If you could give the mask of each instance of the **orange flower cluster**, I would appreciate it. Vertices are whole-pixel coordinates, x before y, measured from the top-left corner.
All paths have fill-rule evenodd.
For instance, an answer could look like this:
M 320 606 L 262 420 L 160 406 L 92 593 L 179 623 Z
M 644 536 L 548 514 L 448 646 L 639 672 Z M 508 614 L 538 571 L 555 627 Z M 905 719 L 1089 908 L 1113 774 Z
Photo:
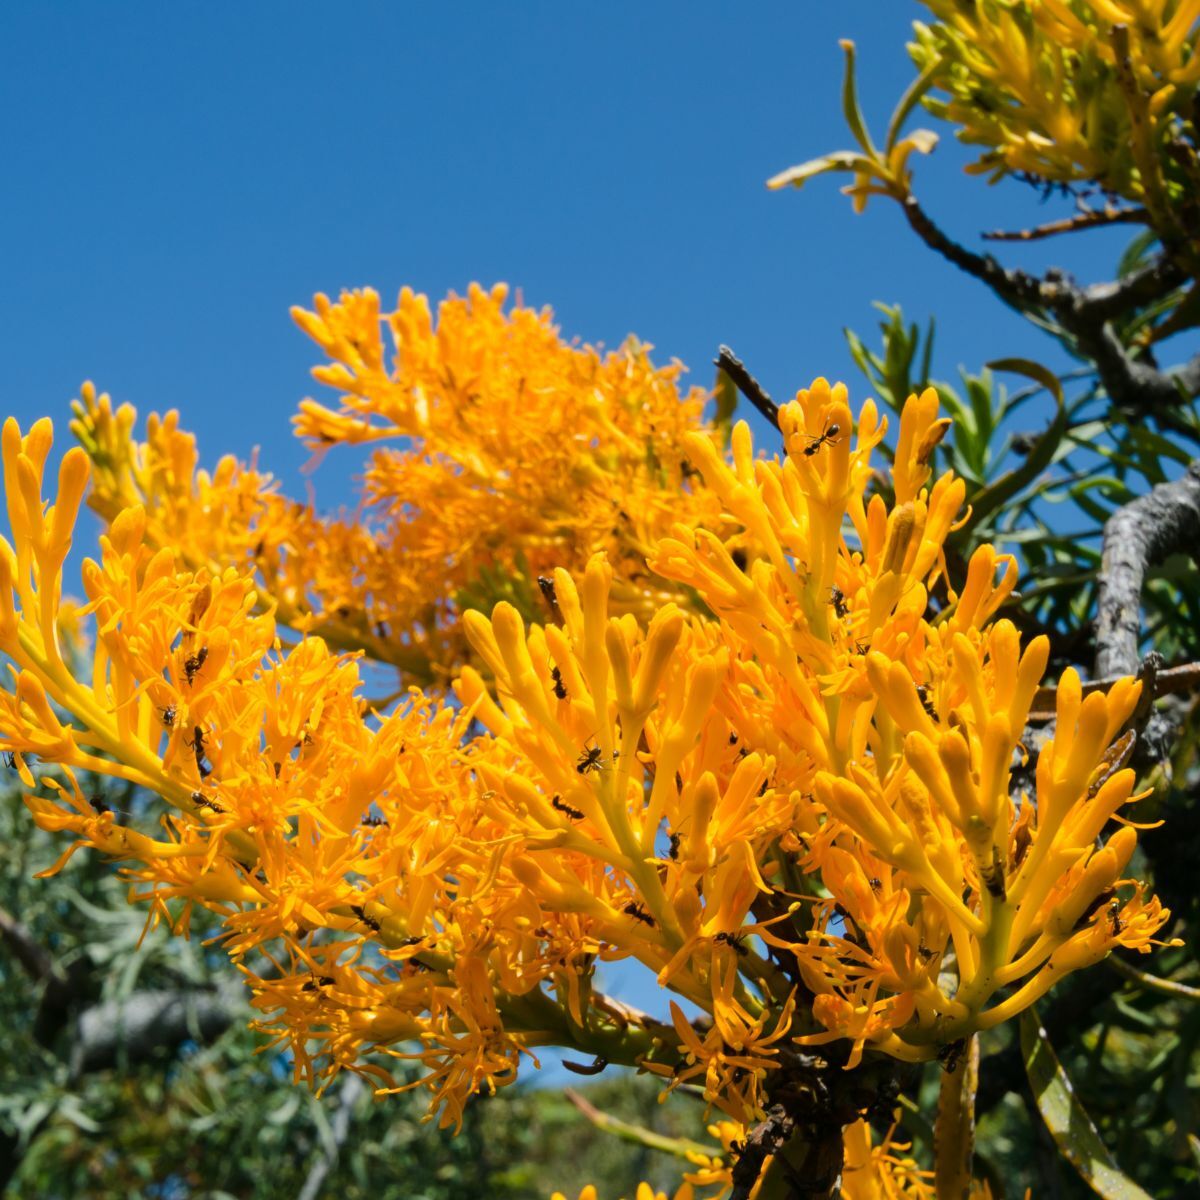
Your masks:
M 307 399 L 294 420 L 296 432 L 321 454 L 337 444 L 379 443 L 366 466 L 361 510 L 352 517 L 328 518 L 281 495 L 269 475 L 226 455 L 211 473 L 199 469 L 195 438 L 180 428 L 178 413 L 150 416 L 144 444 L 132 439 L 136 413 L 85 385 L 72 427 L 97 469 L 90 503 L 109 521 L 132 503 L 147 509 L 147 536 L 159 547 L 171 546 L 190 567 L 252 569 L 279 622 L 400 668 L 406 683 L 446 685 L 467 653 L 458 618 L 461 610 L 509 598 L 530 619 L 545 612 L 535 581 L 558 565 L 577 571 L 599 550 L 619 568 L 613 604 L 647 619 L 664 600 L 689 601 L 646 572 L 645 561 L 657 537 L 678 519 L 718 529 L 719 507 L 682 451 L 682 434 L 702 428 L 703 391 L 678 392 L 679 364 L 657 369 L 635 339 L 609 355 L 562 341 L 548 311 L 506 305 L 507 289 L 471 287 L 466 297 L 452 296 L 440 305 L 435 325 L 427 298 L 404 289 L 395 312 L 383 313 L 375 291 L 345 293 L 336 304 L 319 294 L 313 312 L 296 309 L 293 317 L 333 361 L 313 371 L 318 380 L 344 392 L 337 410 Z M 385 326 L 394 361 L 383 345 Z
M 845 1161 L 840 1191 L 841 1200 L 933 1200 L 935 1193 L 931 1171 L 923 1170 L 909 1154 L 910 1145 L 896 1140 L 897 1125 L 893 1125 L 881 1140 L 875 1141 L 869 1121 L 859 1120 L 846 1127 L 844 1134 Z M 708 1194 L 719 1196 L 733 1185 L 730 1167 L 718 1167 L 689 1172 L 680 1186 L 670 1197 L 645 1183 L 638 1184 L 634 1200 L 694 1200 L 697 1186 L 717 1186 L 718 1192 Z M 744 1130 L 727 1122 L 708 1130 L 722 1141 L 726 1155 L 731 1157 L 731 1144 L 744 1136 Z M 991 1191 L 986 1183 L 972 1183 L 968 1200 L 991 1200 Z M 593 1185 L 581 1189 L 578 1200 L 597 1200 L 598 1193 Z M 550 1200 L 568 1200 L 563 1192 L 555 1192 Z M 756 1187 L 752 1195 L 758 1195 L 761 1189 Z
M 968 169 L 995 178 L 1025 171 L 1050 182 L 1096 181 L 1108 192 L 1147 206 L 1157 221 L 1187 204 L 1195 185 L 1195 129 L 1192 109 L 1200 80 L 1200 6 L 1193 0 L 982 0 L 969 6 L 948 0 L 922 0 L 935 19 L 931 26 L 918 22 L 910 51 L 927 84 L 945 95 L 926 104 L 937 115 L 959 126 L 960 141 L 981 147 L 980 159 Z M 1191 134 L 1191 159 L 1179 149 Z
M 1056 732 L 1028 773 L 1022 734 L 1049 653 L 1042 638 L 1022 650 L 1015 627 L 996 615 L 1015 585 L 1015 564 L 984 546 L 956 591 L 943 552 L 964 498 L 961 481 L 931 478 L 930 457 L 946 430 L 934 391 L 910 399 L 901 416 L 889 504 L 869 492 L 884 425 L 869 401 L 854 419 L 843 388 L 819 380 L 780 411 L 783 458 L 756 459 L 746 425 L 735 427 L 728 458 L 712 433 L 630 411 L 617 420 L 609 391 L 539 446 L 572 442 L 571 421 L 629 421 L 630 456 L 669 430 L 681 519 L 648 547 L 651 570 L 693 606 L 667 601 L 642 620 L 630 544 L 546 576 L 549 621 L 531 624 L 512 602 L 461 617 L 472 657 L 445 703 L 413 691 L 394 712 L 371 712 L 360 698 L 357 662 L 314 634 L 283 652 L 270 606 L 259 601 L 253 563 L 194 562 L 169 541 L 172 520 L 209 486 L 184 452 L 170 472 L 158 452 L 108 460 L 108 505 L 126 484 L 154 503 L 123 508 L 82 573 L 87 606 L 96 628 L 93 662 L 76 676 L 59 649 L 62 570 L 89 470 L 82 450 L 66 454 L 53 507 L 42 499 L 50 426 L 3 427 L 5 490 L 14 543 L 0 545 L 0 649 L 16 664 L 11 690 L 0 694 L 0 737 L 32 790 L 31 760 L 58 765 L 27 800 L 37 822 L 122 862 L 154 917 L 182 932 L 196 902 L 223 915 L 227 950 L 246 976 L 264 1029 L 291 1046 L 298 1074 L 321 1086 L 342 1068 L 368 1073 L 383 1091 L 398 1086 L 379 1056 L 416 1061 L 442 1123 L 456 1124 L 470 1095 L 510 1083 L 541 1045 L 560 1045 L 657 1074 L 669 1088 L 691 1080 L 738 1126 L 763 1118 L 774 1076 L 814 1044 L 849 1069 L 869 1050 L 923 1062 L 1020 1012 L 1067 973 L 1096 962 L 1116 946 L 1147 950 L 1169 914 L 1124 874 L 1138 836 L 1128 822 L 1100 841 L 1134 795 L 1127 727 L 1139 695 L 1134 681 L 1083 697 L 1074 671 L 1059 682 Z M 362 364 L 341 414 L 306 407 L 303 429 L 357 441 L 434 418 L 430 370 L 467 398 L 491 351 L 456 356 L 450 375 L 415 354 L 394 381 L 365 335 L 377 323 L 368 299 L 321 310 L 330 352 Z M 595 963 L 634 958 L 700 1013 L 692 1019 L 674 1002 L 669 1025 L 617 1003 L 594 987 Z M 167 803 L 159 825 L 83 794 L 80 771 L 131 780 Z M 575 519 L 533 511 L 522 528 L 581 528 L 635 476 L 618 472 L 585 485 Z M 443 352 L 408 300 L 396 340 Z M 557 345 L 542 319 L 520 314 L 511 337 Z M 482 305 L 501 329 L 500 298 L 474 294 L 458 314 Z M 724 1187 L 723 1166 L 710 1161 L 697 1184 Z M 683 486 L 684 461 L 703 474 L 704 489 Z M 478 476 L 500 471 L 500 441 Z M 401 459 L 376 459 L 377 482 Z

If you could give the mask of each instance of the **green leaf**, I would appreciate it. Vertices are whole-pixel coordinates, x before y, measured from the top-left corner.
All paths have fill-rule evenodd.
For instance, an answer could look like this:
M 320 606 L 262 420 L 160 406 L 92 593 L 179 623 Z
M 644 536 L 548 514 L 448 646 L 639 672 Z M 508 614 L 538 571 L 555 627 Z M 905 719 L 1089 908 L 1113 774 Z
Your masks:
M 1057 376 L 1046 367 L 1032 360 L 1016 357 L 1010 357 L 989 362 L 984 365 L 988 368 L 997 371 L 1007 371 L 1024 375 L 1045 387 L 1055 398 L 1059 406 L 1064 406 L 1064 398 L 1061 383 Z
M 1056 1056 L 1034 1008 L 1030 1007 L 1020 1016 L 1020 1042 L 1027 1074 L 1040 1112 L 1063 1157 L 1067 1159 L 1096 1194 L 1108 1200 L 1150 1200 L 1149 1196 L 1120 1170 L 1104 1144 Z
M 877 174 L 876 164 L 871 159 L 852 151 L 837 151 L 805 162 L 789 168 L 768 179 L 766 186 L 771 190 L 789 186 L 800 187 L 810 179 L 821 174 L 840 171 L 873 175 Z
M 713 423 L 719 433 L 722 444 L 727 446 L 738 401 L 738 393 L 735 385 L 726 372 L 718 368 L 713 389 L 715 408 Z
M 970 526 L 975 527 L 986 517 L 1015 496 L 1051 464 L 1053 457 L 1067 430 L 1068 415 L 1061 398 L 1061 388 L 1056 388 L 1057 398 L 1056 416 L 1050 427 L 1038 438 L 1022 465 L 1000 477 L 996 482 L 980 490 L 971 500 L 972 512 Z M 990 367 L 1001 367 L 1001 363 L 992 363 Z M 1017 360 L 1004 360 L 1009 363 Z
M 858 100 L 855 73 L 855 58 L 856 50 L 854 42 L 848 39 L 842 39 L 839 43 L 845 55 L 845 67 L 842 92 L 843 114 L 852 134 L 864 152 L 873 160 L 878 161 L 879 155 L 869 136 Z

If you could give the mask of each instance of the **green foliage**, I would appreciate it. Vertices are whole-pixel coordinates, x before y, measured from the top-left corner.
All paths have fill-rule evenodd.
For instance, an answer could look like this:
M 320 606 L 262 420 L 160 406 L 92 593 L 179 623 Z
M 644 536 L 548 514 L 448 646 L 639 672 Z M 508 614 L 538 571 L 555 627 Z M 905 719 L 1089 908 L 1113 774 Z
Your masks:
M 935 324 L 932 317 L 924 331 L 895 305 L 876 304 L 881 314 L 878 349 L 851 330 L 846 331 L 850 352 L 883 406 L 897 417 L 907 395 L 932 385 L 955 425 L 936 453 L 966 484 L 971 516 L 951 544 L 964 561 L 981 541 L 1018 553 L 1023 567 L 1017 619 L 1030 631 L 1051 634 L 1059 661 L 1076 661 L 1096 600 L 1096 582 L 1104 524 L 1118 507 L 1182 472 L 1200 444 L 1200 412 L 1192 400 L 1175 409 L 1169 434 L 1140 414 L 1127 414 L 1109 403 L 1092 366 L 1082 366 L 1011 392 L 996 378 L 996 369 L 1007 367 L 1027 375 L 1038 365 L 1001 359 L 975 373 L 960 368 L 957 386 L 933 376 Z M 1144 599 L 1148 614 L 1146 649 L 1157 649 L 1170 663 L 1200 657 L 1200 572 L 1181 556 L 1152 570 Z M 1121 260 L 1126 275 L 1143 265 L 1143 238 Z M 1132 341 L 1145 326 L 1132 317 L 1123 328 Z M 1046 413 L 1051 403 L 1049 424 L 1041 424 L 1035 414 Z M 1065 332 L 1060 339 L 1068 352 L 1074 348 Z M 1055 383 L 1066 392 L 1059 403 L 1054 395 Z

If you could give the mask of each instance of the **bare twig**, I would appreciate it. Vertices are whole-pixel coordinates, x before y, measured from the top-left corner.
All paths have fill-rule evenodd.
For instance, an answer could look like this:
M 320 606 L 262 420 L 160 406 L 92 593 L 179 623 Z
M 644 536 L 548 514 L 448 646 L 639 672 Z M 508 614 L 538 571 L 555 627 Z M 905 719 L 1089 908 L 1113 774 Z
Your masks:
M 1109 955 L 1106 961 L 1110 967 L 1123 977 L 1146 989 L 1158 992 L 1162 994 L 1192 1001 L 1200 1001 L 1200 989 L 1143 972 L 1115 955 Z
M 1100 379 L 1113 403 L 1130 414 L 1154 415 L 1171 428 L 1182 429 L 1172 411 L 1183 400 L 1200 394 L 1200 354 L 1182 365 L 1164 371 L 1132 358 L 1108 323 L 1112 319 L 1162 297 L 1186 281 L 1186 273 L 1170 259 L 1161 259 L 1118 281 L 1082 288 L 1061 271 L 1049 271 L 1041 279 L 1018 269 L 1004 267 L 992 255 L 980 255 L 958 244 L 940 229 L 910 193 L 901 204 L 910 227 L 932 249 L 969 274 L 986 284 L 1002 301 L 1024 315 L 1049 313 L 1074 340 L 1079 350 L 1095 362 Z
M 1119 509 L 1105 524 L 1098 595 L 1096 674 L 1101 678 L 1136 673 L 1139 664 L 1140 604 L 1145 575 L 1149 567 L 1180 551 L 1193 551 L 1200 542 L 1200 460 L 1194 460 L 1180 480 L 1158 485 L 1148 494 Z
M 1148 689 L 1154 698 L 1200 690 L 1200 663 L 1190 663 L 1157 670 L 1152 687 Z M 1029 720 L 1046 720 L 1054 718 L 1056 714 L 1057 688 L 1044 686 L 1036 691 Z M 1082 695 L 1087 695 L 1099 691 L 1106 691 L 1128 675 L 1117 675 L 1111 677 L 1089 681 L 1082 685 Z
M 773 428 L 778 428 L 778 407 L 775 403 L 728 346 L 722 345 L 719 349 L 719 355 L 713 364 L 726 373 L 737 388 L 756 410 L 766 418 Z
M 1070 232 L 1122 223 L 1143 223 L 1147 216 L 1146 210 L 1140 207 L 1131 209 L 1088 211 L 1057 221 L 1051 222 L 1029 229 L 1010 231 L 1000 230 L 984 233 L 983 238 L 990 241 L 1015 241 L 1026 242 Z

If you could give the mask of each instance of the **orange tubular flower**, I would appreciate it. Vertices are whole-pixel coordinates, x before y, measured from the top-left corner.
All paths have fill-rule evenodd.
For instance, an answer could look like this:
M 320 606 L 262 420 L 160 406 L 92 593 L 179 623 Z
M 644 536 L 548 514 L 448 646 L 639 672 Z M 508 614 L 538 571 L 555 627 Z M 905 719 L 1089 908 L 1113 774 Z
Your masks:
M 417 691 L 383 714 L 360 700 L 358 663 L 313 633 L 285 652 L 255 581 L 262 559 L 236 550 L 277 510 L 266 483 L 231 466 L 204 477 L 172 420 L 153 425 L 148 448 L 129 449 L 130 414 L 84 399 L 111 524 L 82 576 L 96 641 L 86 684 L 73 676 L 58 643 L 62 569 L 89 470 L 82 450 L 66 455 L 53 508 L 41 499 L 51 428 L 3 427 L 5 490 L 14 544 L 0 543 L 0 647 L 15 664 L 11 689 L 0 693 L 0 738 L 34 791 L 31 756 L 64 772 L 27 800 L 37 822 L 121 861 L 152 916 L 184 932 L 194 903 L 221 914 L 227 950 L 246 975 L 263 1029 L 292 1047 L 298 1076 L 322 1087 L 342 1068 L 363 1071 L 384 1091 L 397 1084 L 367 1052 L 417 1060 L 441 1122 L 456 1125 L 471 1094 L 508 1085 L 542 1045 L 559 1045 L 654 1072 L 671 1085 L 702 1078 L 706 1100 L 743 1127 L 762 1118 L 777 1074 L 809 1043 L 849 1069 L 870 1052 L 916 1061 L 1019 1012 L 1060 978 L 1120 946 L 1147 949 L 1170 914 L 1125 875 L 1138 835 L 1129 823 L 1101 842 L 1133 792 L 1128 726 L 1140 689 L 1131 680 L 1085 698 L 1071 670 L 1059 684 L 1056 737 L 1041 750 L 1030 786 L 1013 768 L 1049 649 L 997 615 L 1015 585 L 1015 564 L 986 545 L 974 555 L 958 592 L 947 581 L 944 546 L 964 499 L 960 480 L 931 477 L 930 457 L 946 428 L 932 391 L 911 399 L 902 414 L 892 507 L 868 491 L 884 426 L 869 402 L 854 419 L 844 389 L 819 380 L 780 411 L 783 459 L 756 459 L 746 425 L 733 429 L 730 458 L 639 350 L 607 358 L 561 345 L 547 318 L 477 291 L 444 307 L 436 334 L 423 303 L 407 294 L 389 321 L 400 359 L 384 367 L 377 302 L 361 294 L 302 319 L 338 364 L 322 373 L 346 393 L 338 412 L 307 404 L 299 423 L 305 435 L 353 441 L 417 438 L 424 450 L 379 452 L 371 467 L 371 505 L 383 509 L 439 455 L 454 463 L 449 499 L 512 522 L 531 569 L 545 571 L 543 624 L 510 599 L 463 614 L 457 698 L 442 705 Z M 597 992 L 595 963 L 633 958 L 700 1011 L 692 1021 L 673 1003 L 668 1026 Z M 163 798 L 170 811 L 154 831 L 79 791 L 79 770 L 126 779 Z M 253 516 L 188 539 L 202 562 L 175 553 L 180 522 L 209 486 L 223 514 L 243 482 Z M 922 1178 L 888 1150 L 869 1157 L 907 1183 L 871 1192 L 859 1130 L 853 1196 L 921 1194 Z M 431 572 L 433 519 L 390 512 L 389 548 L 410 535 Z M 510 477 L 513 437 L 530 437 L 537 478 Z M 660 525 L 649 562 L 661 584 L 640 582 L 629 562 Z M 694 1185 L 722 1187 L 724 1167 L 705 1159 Z M 274 963 L 262 976 L 246 965 L 252 949 Z
M 503 285 L 443 301 L 435 325 L 428 300 L 405 289 L 394 312 L 385 313 L 372 290 L 315 299 L 315 312 L 294 309 L 295 320 L 333 360 L 313 375 L 343 393 L 337 410 L 306 399 L 294 421 L 297 433 L 321 454 L 335 444 L 379 444 L 367 465 L 362 506 L 352 518 L 330 519 L 285 498 L 256 465 L 223 458 L 211 474 L 199 469 L 194 437 L 180 429 L 178 413 L 150 416 L 144 445 L 131 440 L 136 413 L 85 386 L 72 428 L 97 467 L 91 503 L 107 520 L 135 502 L 147 510 L 147 535 L 156 547 L 172 547 L 191 568 L 254 570 L 279 622 L 400 668 L 407 681 L 444 688 L 469 653 L 458 618 L 462 610 L 508 599 L 529 619 L 546 612 L 535 581 L 559 566 L 580 571 L 592 553 L 603 549 L 616 569 L 613 605 L 647 619 L 668 599 L 688 606 L 693 598 L 645 572 L 650 548 L 675 520 L 719 528 L 717 499 L 701 486 L 681 446 L 684 433 L 701 429 L 705 395 L 698 389 L 679 393 L 679 364 L 657 369 L 635 339 L 609 355 L 562 341 L 548 311 L 507 305 Z M 396 360 L 387 362 L 385 328 Z
M 1018 1013 L 1066 971 L 1095 960 L 1116 945 L 1146 947 L 1169 914 L 1139 897 L 1098 913 L 1097 897 L 1112 895 L 1137 836 L 1126 827 L 1104 851 L 1094 847 L 1104 825 L 1132 795 L 1133 773 L 1122 768 L 1132 740 L 1120 735 L 1137 701 L 1138 685 L 1130 680 L 1080 702 L 1077 676 L 1068 671 L 1059 690 L 1058 734 L 1038 759 L 1036 801 L 1013 784 L 1012 764 L 1048 654 L 1044 638 L 1021 652 L 1015 627 L 994 615 L 1015 585 L 1015 565 L 983 546 L 970 563 L 965 587 L 933 611 L 928 591 L 942 570 L 942 546 L 963 499 L 962 485 L 947 474 L 928 488 L 930 452 L 945 432 L 932 391 L 908 401 L 894 469 L 896 508 L 865 496 L 870 451 L 882 435 L 873 406 L 864 407 L 854 437 L 844 391 L 820 381 L 780 412 L 788 457 L 781 463 L 754 460 L 746 427 L 734 429 L 731 466 L 698 434 L 687 443 L 709 484 L 765 554 L 744 576 L 713 538 L 680 528 L 660 545 L 653 564 L 658 572 L 694 587 L 718 616 L 726 641 L 740 646 L 717 707 L 732 705 L 749 691 L 771 700 L 771 720 L 736 732 L 768 741 L 777 765 L 773 786 L 810 794 L 816 805 L 796 844 L 807 850 L 802 864 L 837 900 L 818 909 L 814 922 L 773 926 L 764 939 L 795 954 L 802 979 L 818 996 L 813 1014 L 828 1032 L 799 1036 L 805 1042 L 852 1039 L 851 1066 L 867 1042 L 902 1058 L 924 1058 L 941 1045 Z M 959 985 L 947 995 L 939 981 L 946 948 L 955 950 Z M 998 988 L 1023 982 L 1006 1001 L 987 1007 Z

